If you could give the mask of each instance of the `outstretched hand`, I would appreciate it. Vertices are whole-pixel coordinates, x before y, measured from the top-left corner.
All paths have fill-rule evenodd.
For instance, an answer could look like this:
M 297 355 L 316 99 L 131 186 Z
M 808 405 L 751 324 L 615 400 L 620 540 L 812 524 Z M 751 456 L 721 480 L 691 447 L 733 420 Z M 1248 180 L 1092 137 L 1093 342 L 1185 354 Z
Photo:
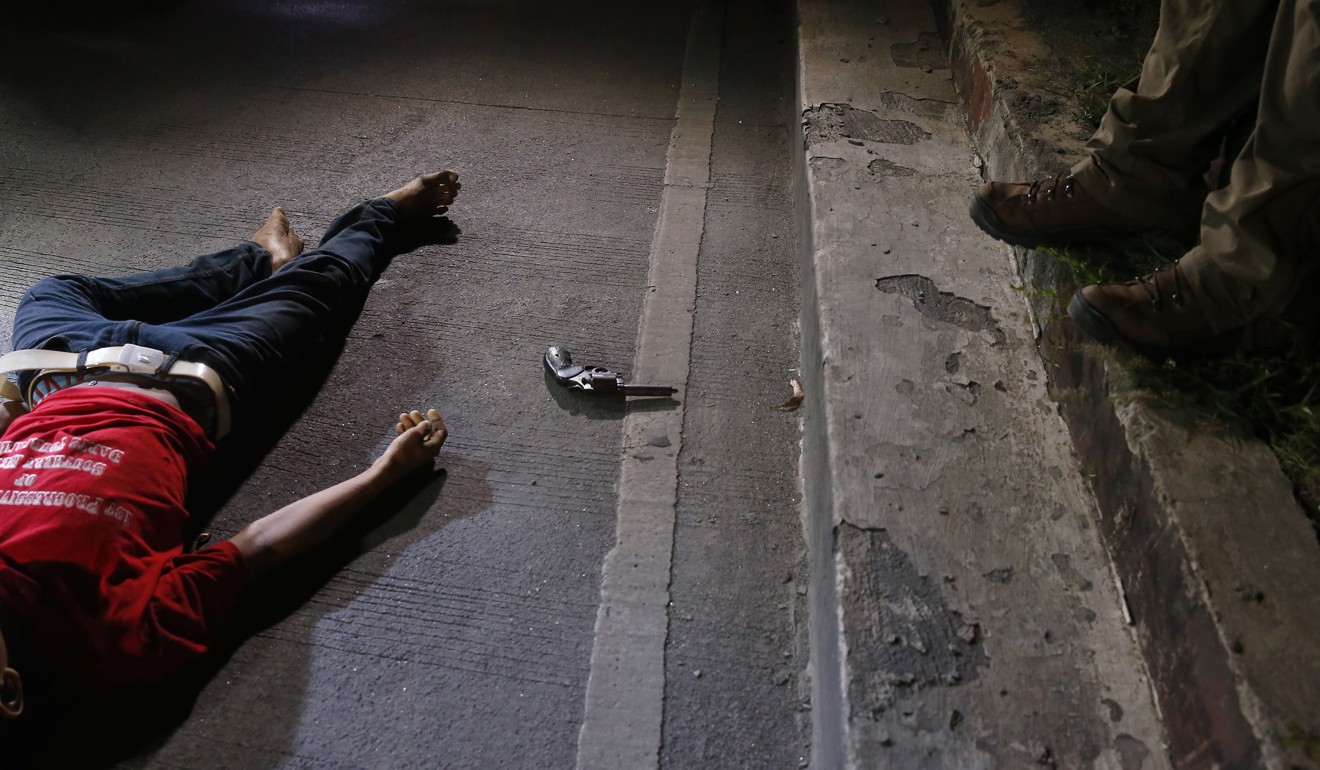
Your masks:
M 430 467 L 447 436 L 447 430 L 438 411 L 430 408 L 424 416 L 420 411 L 401 413 L 396 428 L 397 436 L 371 468 L 351 478 L 296 501 L 248 525 L 231 540 L 245 559 L 250 576 L 260 576 L 323 543 L 346 526 L 372 501 L 392 485 L 413 471 Z
M 421 468 L 429 467 L 439 452 L 448 435 L 446 426 L 438 410 L 431 408 L 424 414 L 417 410 L 401 413 L 396 428 L 396 437 L 378 460 L 397 475 L 405 475 Z

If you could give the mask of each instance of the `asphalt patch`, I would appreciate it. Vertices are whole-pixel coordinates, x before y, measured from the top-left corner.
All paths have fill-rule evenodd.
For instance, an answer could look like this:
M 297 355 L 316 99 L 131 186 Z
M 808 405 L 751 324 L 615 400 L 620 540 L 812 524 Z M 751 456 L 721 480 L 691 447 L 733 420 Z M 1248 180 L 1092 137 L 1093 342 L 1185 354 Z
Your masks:
M 875 288 L 887 294 L 898 294 L 912 301 L 917 310 L 929 318 L 956 326 L 970 332 L 988 332 L 993 338 L 995 347 L 1002 347 L 1007 341 L 1005 333 L 995 320 L 989 308 L 947 292 L 942 292 L 932 280 L 924 276 L 908 274 L 877 279 Z

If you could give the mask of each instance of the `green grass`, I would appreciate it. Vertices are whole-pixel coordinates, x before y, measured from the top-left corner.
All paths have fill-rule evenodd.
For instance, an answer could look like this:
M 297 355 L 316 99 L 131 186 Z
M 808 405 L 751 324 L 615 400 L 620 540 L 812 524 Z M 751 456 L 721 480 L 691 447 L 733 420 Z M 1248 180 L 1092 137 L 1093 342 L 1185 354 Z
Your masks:
M 1118 88 L 1140 74 L 1140 63 L 1123 72 L 1105 67 L 1091 58 L 1083 63 L 1077 75 L 1079 86 L 1079 105 L 1075 116 L 1077 120 L 1092 129 L 1098 128 L 1112 96 Z
M 1320 343 L 1313 342 L 1283 350 L 1265 352 L 1233 349 L 1218 355 L 1190 354 L 1153 358 L 1130 352 L 1105 348 L 1126 374 L 1133 395 L 1163 409 L 1178 410 L 1223 429 L 1260 437 L 1272 447 L 1316 525 L 1320 528 Z M 1165 237 L 1117 240 L 1084 247 L 1038 249 L 1065 268 L 1072 281 L 1062 280 L 1058 286 L 1026 287 L 1029 296 L 1053 296 L 1056 313 L 1061 314 L 1074 289 L 1088 284 L 1120 282 L 1148 273 L 1181 257 L 1190 245 Z M 1089 57 L 1072 67 L 1072 84 L 1077 97 L 1076 120 L 1093 130 L 1098 127 L 1114 91 L 1140 73 L 1140 55 L 1126 62 L 1109 57 Z M 1159 0 L 1097 0 L 1097 9 L 1120 19 L 1130 19 L 1137 28 L 1154 30 Z
M 1298 748 L 1310 759 L 1320 761 L 1320 739 L 1305 733 L 1301 728 L 1294 724 L 1290 724 L 1289 729 L 1293 731 L 1293 735 L 1285 736 L 1283 740 L 1284 745 Z
M 1187 410 L 1216 423 L 1258 436 L 1272 447 L 1286 473 L 1310 499 L 1307 503 L 1314 507 L 1316 490 L 1320 490 L 1320 355 L 1320 349 L 1315 344 L 1284 352 L 1260 353 L 1236 350 L 1217 356 L 1183 356 L 1156 361 L 1135 356 L 1129 366 L 1134 382 L 1158 407 Z
M 1153 357 L 1122 350 L 1113 351 L 1114 359 L 1126 373 L 1135 396 L 1159 408 L 1184 412 L 1221 429 L 1257 436 L 1269 444 L 1315 522 L 1320 527 L 1320 342 L 1313 340 L 1306 343 L 1294 342 L 1290 348 L 1270 351 L 1252 351 L 1236 348 L 1216 354 L 1192 353 Z M 1043 248 L 1039 251 L 1066 266 L 1076 286 L 1125 280 L 1170 262 L 1182 253 L 1182 245 L 1170 239 L 1154 238 L 1128 244 L 1116 254 L 1111 250 L 1101 252 L 1107 259 L 1097 258 L 1097 248 L 1088 250 Z
M 1180 258 L 1187 250 L 1187 245 L 1169 236 L 1148 235 L 1100 242 L 1091 245 L 1066 247 L 1041 246 L 1037 250 L 1066 267 L 1070 274 L 1074 285 L 1078 287 L 1095 283 L 1107 283 L 1128 280 L 1138 275 L 1147 274 Z

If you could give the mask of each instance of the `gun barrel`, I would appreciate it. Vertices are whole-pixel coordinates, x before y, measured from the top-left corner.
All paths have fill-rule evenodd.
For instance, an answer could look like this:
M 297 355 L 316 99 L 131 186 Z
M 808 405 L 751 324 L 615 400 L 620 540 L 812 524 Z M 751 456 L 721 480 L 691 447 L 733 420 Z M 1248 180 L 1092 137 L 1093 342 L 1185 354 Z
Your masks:
M 671 396 L 677 393 L 677 388 L 665 386 L 624 384 L 620 387 L 620 391 L 626 396 L 654 396 L 658 397 L 667 396 Z

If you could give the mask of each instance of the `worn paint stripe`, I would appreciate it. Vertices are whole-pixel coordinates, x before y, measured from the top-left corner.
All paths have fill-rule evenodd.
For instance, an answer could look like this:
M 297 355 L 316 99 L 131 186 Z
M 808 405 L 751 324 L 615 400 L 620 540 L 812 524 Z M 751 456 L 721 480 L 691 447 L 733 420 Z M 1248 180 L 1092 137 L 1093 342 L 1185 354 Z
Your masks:
M 617 543 L 604 560 L 600 603 L 577 760 L 579 770 L 658 767 L 660 754 L 665 685 L 665 652 L 679 457 L 684 413 L 682 399 L 689 372 L 698 255 L 703 234 L 718 86 L 723 5 L 701 2 L 694 11 L 688 36 L 675 124 L 667 154 L 665 185 L 650 254 L 649 273 L 632 373 L 634 381 L 679 386 L 679 406 L 656 410 L 629 409 L 623 424 L 624 453 L 618 487 Z

